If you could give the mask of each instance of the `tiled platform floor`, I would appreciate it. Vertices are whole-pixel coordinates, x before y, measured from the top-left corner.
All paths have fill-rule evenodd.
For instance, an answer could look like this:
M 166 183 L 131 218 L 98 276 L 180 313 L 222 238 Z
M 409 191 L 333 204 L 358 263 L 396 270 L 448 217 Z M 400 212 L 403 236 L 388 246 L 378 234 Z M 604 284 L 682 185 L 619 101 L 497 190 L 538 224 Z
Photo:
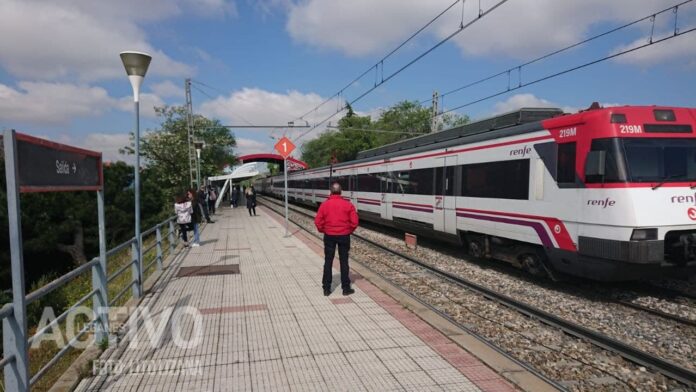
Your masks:
M 168 310 L 185 306 L 195 307 L 200 315 L 198 324 L 193 317 L 171 317 L 158 347 L 150 347 L 146 328 L 137 329 L 138 346 L 130 346 L 124 341 L 115 349 L 108 350 L 101 359 L 126 366 L 108 375 L 99 375 L 83 380 L 77 391 L 405 391 L 510 391 L 514 389 L 494 372 L 366 281 L 356 276 L 356 294 L 343 298 L 338 286 L 329 298 L 323 296 L 320 283 L 322 258 L 302 241 L 295 237 L 284 238 L 284 228 L 267 210 L 259 209 L 259 216 L 250 218 L 245 209 L 221 209 L 216 217 L 218 222 L 207 226 L 202 235 L 202 247 L 190 249 L 166 271 L 158 286 L 143 300 L 143 305 L 157 316 L 150 328 L 154 331 Z M 182 266 L 226 265 L 239 263 L 241 274 L 229 275 L 176 277 L 176 270 Z M 200 343 L 187 348 L 177 344 L 175 337 L 182 337 L 183 343 L 191 336 L 200 336 Z M 173 372 L 156 371 L 157 365 L 177 367 Z M 334 273 L 334 287 L 340 281 Z M 196 335 L 195 327 L 200 327 L 200 335 Z

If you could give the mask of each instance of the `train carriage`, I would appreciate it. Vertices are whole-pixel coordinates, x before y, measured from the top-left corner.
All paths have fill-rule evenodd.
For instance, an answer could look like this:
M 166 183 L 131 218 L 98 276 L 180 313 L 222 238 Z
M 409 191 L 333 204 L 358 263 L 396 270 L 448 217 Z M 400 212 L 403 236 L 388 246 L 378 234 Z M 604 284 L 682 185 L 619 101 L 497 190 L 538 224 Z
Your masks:
M 590 109 L 574 114 L 565 114 L 559 109 L 525 109 L 455 128 L 403 141 L 360 153 L 355 161 L 289 174 L 289 197 L 298 202 L 318 204 L 328 197 L 329 182 L 342 183 L 345 197 L 353 202 L 362 218 L 415 232 L 462 243 L 471 255 L 508 261 L 538 275 L 570 274 L 597 280 L 627 280 L 655 276 L 661 272 L 692 273 L 696 267 L 696 151 L 696 109 L 652 106 L 629 106 L 602 108 L 594 104 Z M 273 177 L 258 185 L 265 193 L 280 195 L 283 191 L 282 177 Z

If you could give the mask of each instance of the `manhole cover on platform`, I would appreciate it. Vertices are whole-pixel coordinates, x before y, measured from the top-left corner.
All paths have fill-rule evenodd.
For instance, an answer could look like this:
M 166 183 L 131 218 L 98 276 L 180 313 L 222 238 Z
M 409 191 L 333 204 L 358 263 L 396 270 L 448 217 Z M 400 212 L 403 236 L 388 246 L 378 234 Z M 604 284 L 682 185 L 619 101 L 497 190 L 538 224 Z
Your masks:
M 232 264 L 228 265 L 211 265 L 205 266 L 185 267 L 181 267 L 177 273 L 177 277 L 205 276 L 215 275 L 238 274 L 240 273 L 239 264 Z

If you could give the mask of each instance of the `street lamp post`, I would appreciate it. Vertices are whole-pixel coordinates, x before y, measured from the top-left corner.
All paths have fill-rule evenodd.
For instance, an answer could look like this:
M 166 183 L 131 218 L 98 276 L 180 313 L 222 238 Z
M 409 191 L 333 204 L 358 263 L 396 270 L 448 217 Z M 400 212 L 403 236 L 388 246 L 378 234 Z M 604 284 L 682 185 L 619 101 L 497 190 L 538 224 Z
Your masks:
M 142 244 L 142 238 L 140 224 L 140 176 L 139 172 L 140 166 L 140 140 L 139 117 L 139 95 L 141 86 L 151 61 L 151 56 L 145 53 L 132 51 L 125 51 L 120 53 L 120 57 L 124 66 L 132 87 L 133 92 L 135 115 L 135 157 L 136 159 L 134 172 L 135 176 L 134 180 L 135 208 L 135 234 L 137 245 L 138 277 L 139 281 L 137 282 L 138 290 L 138 295 L 142 295 L 143 275 Z
M 201 185 L 200 178 L 200 157 L 201 151 L 204 146 L 204 142 L 202 141 L 194 141 L 194 146 L 196 150 L 197 156 L 196 166 L 197 176 L 196 183 L 197 181 L 197 186 L 200 190 Z

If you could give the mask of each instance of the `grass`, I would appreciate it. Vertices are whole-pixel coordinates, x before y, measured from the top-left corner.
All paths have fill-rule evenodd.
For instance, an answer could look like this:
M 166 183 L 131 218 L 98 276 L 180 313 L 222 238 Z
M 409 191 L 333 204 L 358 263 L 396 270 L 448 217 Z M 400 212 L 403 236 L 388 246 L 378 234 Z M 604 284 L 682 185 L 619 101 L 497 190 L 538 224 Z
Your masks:
M 62 313 L 92 290 L 92 282 L 91 271 L 87 271 L 75 279 L 41 299 L 27 308 L 30 336 L 35 334 L 44 307 L 52 307 L 56 317 Z M 84 350 L 77 348 L 71 348 L 31 387 L 31 391 L 48 391 Z M 29 365 L 30 377 L 36 374 L 61 350 L 54 341 L 43 341 L 38 348 L 29 350 Z M 131 269 L 129 267 L 107 285 L 108 297 L 110 301 L 133 280 Z M 114 273 L 133 259 L 129 247 L 107 259 L 107 277 Z M 162 260 L 170 255 L 168 228 L 163 226 L 162 233 Z M 156 259 L 157 246 L 143 254 L 144 267 Z M 122 306 L 132 298 L 132 291 L 128 290 L 119 300 L 110 306 Z M 154 232 L 143 239 L 143 248 L 146 249 L 156 242 L 156 236 Z M 43 278 L 33 286 L 31 292 L 51 281 L 55 276 Z M 154 264 L 144 275 L 143 282 L 158 269 Z M 65 342 L 69 340 L 65 337 L 66 325 L 65 320 L 59 324 L 59 329 L 63 335 Z M 89 320 L 83 316 L 78 316 L 75 323 L 81 326 Z M 4 391 L 4 375 L 0 371 L 0 391 Z M 89 331 L 79 340 L 88 339 L 93 339 L 93 335 Z M 97 343 L 101 349 L 105 349 L 108 345 L 108 341 Z M 83 305 L 91 308 L 92 302 L 91 297 Z M 75 332 L 79 331 L 81 327 L 75 327 Z M 0 333 L 2 328 L 0 322 Z

